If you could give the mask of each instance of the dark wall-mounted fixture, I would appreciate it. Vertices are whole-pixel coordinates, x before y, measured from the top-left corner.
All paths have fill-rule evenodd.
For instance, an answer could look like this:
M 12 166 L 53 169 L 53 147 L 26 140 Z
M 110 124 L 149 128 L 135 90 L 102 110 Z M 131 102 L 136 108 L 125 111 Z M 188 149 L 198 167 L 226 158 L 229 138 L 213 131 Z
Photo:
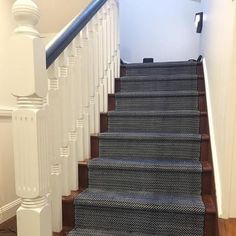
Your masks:
M 154 61 L 154 59 L 152 58 L 143 58 L 143 63 L 153 63 Z
M 200 12 L 195 14 L 195 18 L 194 23 L 195 21 L 196 31 L 197 33 L 201 33 L 202 32 L 203 22 L 203 12 Z

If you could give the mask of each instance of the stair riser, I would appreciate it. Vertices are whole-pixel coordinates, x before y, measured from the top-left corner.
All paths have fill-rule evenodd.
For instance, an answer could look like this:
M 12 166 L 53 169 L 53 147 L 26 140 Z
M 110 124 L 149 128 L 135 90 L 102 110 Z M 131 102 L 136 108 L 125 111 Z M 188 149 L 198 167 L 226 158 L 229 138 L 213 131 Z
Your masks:
M 201 112 L 205 112 L 207 111 L 206 98 L 204 93 L 202 93 L 198 96 L 197 101 L 198 99 L 198 104 L 196 105 L 195 101 L 194 103 L 194 107 Z M 113 111 L 115 110 L 117 106 L 117 102 L 115 96 L 115 94 L 109 94 L 108 97 L 108 111 Z M 194 108 L 188 105 L 188 107 L 187 106 L 179 107 L 179 108 L 175 106 L 176 107 L 175 109 L 172 104 L 172 108 L 168 108 L 163 105 L 162 106 L 162 107 L 157 110 L 187 110 L 187 109 L 189 106 L 189 110 L 191 110 Z M 138 110 L 136 107 L 132 109 L 132 107 L 125 110 Z M 146 110 L 147 110 L 144 104 L 143 109 Z M 154 105 L 152 109 L 151 107 L 151 110 L 155 110 L 155 109 Z M 177 100 L 173 100 L 172 98 L 172 102 L 174 102 Z M 150 103 L 149 103 L 145 105 L 150 105 Z M 133 104 L 135 101 L 134 99 Z M 176 109 L 177 108 L 179 109 Z
M 197 91 L 202 92 L 206 91 L 205 90 L 205 83 L 203 75 L 199 75 L 197 79 Z M 122 91 L 121 87 L 121 83 L 125 83 L 126 82 L 121 82 L 121 79 L 120 78 L 116 78 L 115 81 L 115 92 L 118 93 L 116 92 L 120 92 Z M 184 83 L 185 90 L 187 88 L 191 89 L 190 88 L 189 86 L 186 86 L 185 82 L 186 80 L 180 83 Z M 166 90 L 169 91 L 170 91 L 169 87 L 167 87 Z M 142 86 L 143 85 L 139 85 L 141 86 L 141 91 L 143 91 Z M 159 87 L 157 91 L 160 91 Z M 123 86 L 122 87 L 123 89 Z
M 183 141 L 180 142 L 176 141 L 172 142 L 168 141 L 162 141 L 130 140 L 127 139 L 123 140 L 118 140 L 120 141 L 110 139 L 108 140 L 100 140 L 100 146 L 99 153 L 101 157 L 114 158 L 128 158 L 141 159 L 145 158 L 154 159 L 163 159 L 167 158 L 176 159 L 174 158 L 183 159 L 191 159 L 199 160 L 200 156 L 200 142 L 194 141 L 187 141 L 189 142 Z
M 197 80 L 189 80 L 167 81 L 160 80 L 156 81 L 148 81 L 132 82 L 124 81 L 126 82 L 121 82 L 120 89 L 121 92 L 138 92 L 161 91 L 170 91 L 193 90 L 197 90 Z
M 207 113 L 204 112 L 200 114 L 200 116 L 199 121 L 200 119 L 199 132 L 201 134 L 209 134 L 209 130 L 208 121 Z M 100 118 L 100 131 L 101 133 L 108 132 L 108 125 L 109 121 L 108 114 L 106 113 L 101 113 Z M 128 129 L 133 129 L 133 123 L 130 123 L 128 127 Z M 175 129 L 177 129 L 181 130 L 181 132 L 184 132 L 183 128 L 182 130 L 180 128 L 182 127 L 175 127 Z M 186 127 L 188 126 L 186 122 L 184 123 Z M 190 125 L 189 123 L 189 127 L 192 126 L 192 122 Z M 144 125 L 140 125 L 141 126 L 140 128 L 144 127 L 142 126 Z M 159 125 L 162 126 L 162 124 Z M 179 126 L 179 123 L 178 124 Z
M 162 193 L 168 193 L 197 194 L 201 194 L 201 184 L 202 172 L 189 172 L 173 171 L 169 170 L 163 171 L 159 170 L 153 171 L 133 170 L 107 169 L 98 169 L 93 168 L 89 170 L 89 187 L 93 188 L 110 190 L 119 191 L 146 191 Z
M 200 145 L 200 160 L 203 162 L 207 162 L 211 163 L 211 152 L 209 138 L 202 138 Z M 99 157 L 99 154 L 100 140 L 98 136 L 91 136 L 91 159 Z
M 140 75 L 138 76 L 147 75 L 157 75 L 155 74 L 162 75 L 168 75 L 185 74 L 195 74 L 197 69 L 196 70 L 196 66 L 189 66 L 185 67 L 184 66 L 180 67 L 176 67 L 160 68 L 129 68 L 126 70 L 126 74 L 127 76 L 131 76 Z
M 203 235 L 204 215 L 188 214 L 186 213 L 178 214 L 170 212 L 152 211 L 148 211 L 129 209 L 123 209 L 104 207 L 82 206 L 76 206 L 76 226 L 83 228 L 94 228 L 98 229 L 119 230 L 130 232 L 148 233 L 158 235 L 179 235 L 183 236 L 198 235 Z M 174 222 L 178 227 L 173 227 Z M 199 222 L 202 222 L 202 225 L 199 225 Z
M 197 96 L 183 96 L 179 97 L 154 97 L 150 98 L 146 97 L 116 97 L 116 110 L 119 111 L 151 111 L 149 110 L 156 111 L 177 110 L 198 110 L 199 106 L 201 108 L 200 111 L 206 111 L 206 108 L 204 102 L 202 98 Z
M 113 116 L 108 118 L 108 131 L 111 132 L 148 132 L 159 133 L 157 132 L 164 133 L 192 133 L 199 134 L 199 125 L 200 121 L 199 116 L 190 117 L 170 116 L 166 117 L 144 116 L 117 116 L 115 117 Z

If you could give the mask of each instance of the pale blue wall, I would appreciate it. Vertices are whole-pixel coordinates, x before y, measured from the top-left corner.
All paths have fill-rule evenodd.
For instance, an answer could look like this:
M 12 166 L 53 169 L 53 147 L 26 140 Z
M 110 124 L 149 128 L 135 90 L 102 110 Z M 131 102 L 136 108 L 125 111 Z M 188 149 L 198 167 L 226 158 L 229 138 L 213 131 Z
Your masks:
M 186 60 L 190 58 L 197 58 L 199 54 L 199 47 L 200 43 L 199 34 L 195 33 L 194 17 L 196 12 L 201 11 L 201 2 L 198 0 L 192 1 L 194 0 L 120 0 L 120 18 L 121 40 L 121 56 L 125 61 L 134 62 L 142 61 L 142 57 L 153 57 L 158 61 L 181 60 Z

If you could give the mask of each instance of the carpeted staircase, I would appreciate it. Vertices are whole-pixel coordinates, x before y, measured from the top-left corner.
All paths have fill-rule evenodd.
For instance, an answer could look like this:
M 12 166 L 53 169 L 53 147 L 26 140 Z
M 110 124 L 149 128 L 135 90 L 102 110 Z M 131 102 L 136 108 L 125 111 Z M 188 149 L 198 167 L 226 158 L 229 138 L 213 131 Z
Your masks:
M 103 236 L 107 235 L 122 236 L 130 235 L 139 236 L 151 235 L 168 236 L 204 236 L 205 206 L 202 200 L 202 176 L 203 168 L 200 160 L 202 137 L 200 133 L 200 122 L 202 113 L 199 109 L 198 77 L 195 62 L 170 62 L 172 63 L 132 64 L 126 65 L 126 76 L 120 78 L 120 91 L 115 94 L 116 110 L 108 112 L 108 132 L 99 134 L 99 157 L 88 161 L 89 175 L 89 187 L 78 196 L 75 201 L 76 228 L 70 232 L 68 236 L 85 235 L 83 236 L 96 235 Z

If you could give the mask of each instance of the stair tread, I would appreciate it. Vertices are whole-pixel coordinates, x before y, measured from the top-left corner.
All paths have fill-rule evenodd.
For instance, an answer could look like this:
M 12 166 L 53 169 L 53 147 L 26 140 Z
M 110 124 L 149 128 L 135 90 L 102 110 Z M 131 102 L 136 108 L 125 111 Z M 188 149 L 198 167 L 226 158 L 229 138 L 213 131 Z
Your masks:
M 178 74 L 176 75 L 145 75 L 141 76 L 137 75 L 138 76 L 133 75 L 129 76 L 124 76 L 120 78 L 121 82 L 137 82 L 154 81 L 170 81 L 175 80 L 173 81 L 180 80 L 194 80 L 198 79 L 198 77 L 197 75 L 189 74 Z
M 198 96 L 201 94 L 197 91 L 193 90 L 186 90 L 181 91 L 158 91 L 140 92 L 120 92 L 115 94 L 116 98 L 125 97 L 149 97 L 147 98 L 156 97 L 173 97 L 190 96 Z
M 199 134 L 194 134 L 176 133 L 138 133 L 140 132 L 135 133 L 127 132 L 128 133 L 122 132 L 118 132 L 114 133 L 106 132 L 107 133 L 103 133 L 99 134 L 99 137 L 103 139 L 108 139 L 112 138 L 117 139 L 134 139 L 157 140 L 185 140 L 200 141 L 201 139 L 201 135 Z
M 170 62 L 162 62 L 146 63 L 132 63 L 123 65 L 128 69 L 131 68 L 152 68 L 173 67 L 190 66 L 195 66 L 199 63 L 195 62 L 185 61 L 172 61 Z
M 167 111 L 163 111 L 159 110 L 161 111 L 112 111 L 108 112 L 108 116 L 195 116 L 206 115 L 206 111 L 205 113 L 202 113 L 197 110 L 176 110 L 170 111 L 172 110 Z
M 75 228 L 73 231 L 72 230 L 68 236 L 81 236 L 79 235 L 86 236 L 120 236 L 150 236 L 155 234 L 147 234 L 136 232 L 131 232 L 119 231 L 107 230 L 93 229 L 89 229 Z
M 159 171 L 169 171 L 196 172 L 201 173 L 202 171 L 202 166 L 199 160 L 184 160 L 180 159 L 174 160 L 172 159 L 166 160 L 155 159 L 157 160 L 147 160 L 119 159 L 115 159 L 103 158 L 101 157 L 88 161 L 89 169 L 99 168 L 102 169 L 111 169 L 130 170 L 132 167 L 132 170 L 154 171 L 158 170 Z
M 148 192 L 124 191 L 126 192 L 110 191 L 105 190 L 88 188 L 78 196 L 75 200 L 75 205 L 80 206 L 92 206 L 97 207 L 122 208 L 146 210 L 155 211 L 163 211 L 180 212 L 201 214 L 205 214 L 205 207 L 202 201 L 201 196 L 195 195 L 186 195 L 168 194 L 164 194 Z

